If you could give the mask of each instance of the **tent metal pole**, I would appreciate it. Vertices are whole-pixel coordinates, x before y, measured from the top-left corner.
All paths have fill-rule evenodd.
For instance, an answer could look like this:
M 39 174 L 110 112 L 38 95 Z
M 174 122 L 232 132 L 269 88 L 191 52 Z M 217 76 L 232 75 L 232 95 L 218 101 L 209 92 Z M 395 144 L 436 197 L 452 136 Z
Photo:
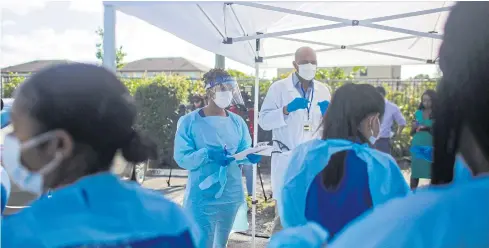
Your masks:
M 247 33 L 241 23 L 241 22 L 238 17 L 233 7 L 233 5 L 229 5 L 230 8 L 240 28 L 243 33 L 244 36 L 247 36 Z M 247 41 L 248 44 L 252 52 L 255 56 L 259 56 L 255 53 L 255 50 L 251 44 L 250 41 Z
M 425 59 L 413 57 L 408 56 L 400 55 L 389 53 L 382 52 L 370 50 L 358 48 L 349 48 L 350 50 L 354 50 L 362 52 L 370 53 L 380 55 L 395 57 L 405 59 L 417 61 L 423 62 L 427 62 L 428 60 L 429 59 Z
M 212 20 L 203 9 L 199 4 L 196 4 L 199 9 L 202 13 L 207 19 L 215 29 L 221 36 L 223 39 L 224 41 L 226 38 L 223 34 L 214 23 Z
M 258 117 L 259 107 L 259 71 L 261 59 L 259 56 L 260 52 L 260 39 L 256 39 L 256 52 L 257 56 L 255 59 L 255 74 L 254 97 L 254 121 L 253 126 L 254 124 L 253 137 L 253 144 L 255 148 L 258 143 L 258 121 L 259 115 Z M 256 217 L 257 199 L 256 195 L 257 173 L 257 165 L 253 165 L 253 185 L 252 189 L 253 193 L 252 200 L 252 248 L 255 248 L 256 244 L 256 239 L 255 241 L 256 233 Z
M 392 31 L 400 33 L 413 34 L 422 37 L 442 39 L 442 35 L 399 28 L 394 28 L 397 30 L 389 30 L 390 27 L 372 23 L 375 22 L 385 21 L 410 17 L 435 13 L 446 11 L 450 11 L 451 7 L 446 7 L 424 10 L 389 16 L 359 20 L 358 21 L 323 15 L 300 11 L 257 3 L 251 2 L 235 2 L 234 4 L 274 11 L 308 17 L 331 21 L 340 22 L 340 23 L 315 27 L 277 32 L 251 36 L 245 36 L 233 38 L 233 42 L 249 40 L 261 38 L 268 38 L 292 34 L 303 33 L 314 31 L 338 28 L 349 26 L 355 26 L 355 25 L 379 29 Z
M 406 34 L 420 36 L 418 37 L 423 37 L 437 39 L 441 40 L 443 37 L 443 35 L 435 33 L 431 33 L 416 31 L 407 29 L 392 27 L 377 24 L 371 23 L 361 23 L 360 21 L 359 26 L 362 26 L 376 29 L 389 31 Z
M 352 45 L 345 45 L 347 48 L 364 46 L 371 45 L 386 43 L 404 40 L 417 38 L 417 36 L 406 36 L 404 37 L 394 38 L 392 39 L 382 40 L 370 42 L 360 43 Z M 314 41 L 293 38 L 283 37 L 276 37 L 273 39 L 278 39 L 292 41 L 318 45 L 330 46 L 332 47 L 341 48 L 341 46 L 339 45 Z
M 116 16 L 116 11 L 114 7 L 108 3 L 104 3 L 103 32 L 104 32 L 103 41 L 103 57 L 102 62 L 104 67 L 111 71 L 115 73 L 117 68 L 116 67 L 116 43 L 115 38 Z
M 376 41 L 343 46 L 334 44 L 318 42 L 299 39 L 282 37 L 278 37 L 275 39 L 289 40 L 293 41 L 319 45 L 332 46 L 333 48 L 322 49 L 316 50 L 316 53 L 329 51 L 343 49 L 348 49 L 353 50 L 380 55 L 395 57 L 412 60 L 426 62 L 427 60 L 425 59 L 407 56 L 394 54 L 390 53 L 374 51 L 375 50 L 356 48 L 362 46 L 378 44 L 391 42 L 395 41 L 411 39 L 416 38 L 416 36 L 407 36 L 403 37 L 385 40 Z M 292 53 L 286 53 L 288 54 L 275 55 L 263 57 L 266 59 L 272 59 L 291 56 L 295 54 Z

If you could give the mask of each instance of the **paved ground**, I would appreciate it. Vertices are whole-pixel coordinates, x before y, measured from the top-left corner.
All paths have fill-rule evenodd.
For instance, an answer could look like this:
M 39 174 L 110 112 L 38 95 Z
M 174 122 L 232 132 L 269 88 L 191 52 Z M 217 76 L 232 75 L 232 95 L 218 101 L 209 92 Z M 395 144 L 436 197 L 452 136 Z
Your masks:
M 167 185 L 168 176 L 151 177 L 147 179 L 143 185 L 145 187 L 159 191 L 167 197 L 177 203 L 182 204 L 185 190 L 185 186 L 187 182 L 186 172 L 181 170 L 172 170 L 171 186 Z M 271 228 L 271 218 L 273 214 L 273 206 L 264 206 L 259 212 L 261 219 L 257 217 L 257 233 L 264 236 L 268 236 Z M 11 213 L 17 210 L 18 206 L 22 206 L 34 198 L 33 196 L 27 193 L 21 192 L 15 187 L 12 188 L 12 196 L 8 204 L 10 206 L 15 206 L 15 208 L 7 208 L 5 214 Z M 251 237 L 249 236 L 235 233 L 231 235 L 228 247 L 234 248 L 251 247 Z M 265 168 L 262 171 L 262 177 L 266 194 L 270 195 L 270 171 Z M 256 248 L 265 248 L 269 239 L 264 238 L 256 238 Z M 263 200 L 263 193 L 260 183 L 257 186 L 257 193 L 259 198 Z M 407 181 L 409 177 L 410 171 L 403 171 Z M 421 180 L 420 185 L 425 185 L 429 183 L 429 180 Z M 268 205 L 262 201 L 261 206 Z M 163 171 L 163 174 L 168 174 L 168 171 Z M 248 220 L 252 220 L 250 216 Z

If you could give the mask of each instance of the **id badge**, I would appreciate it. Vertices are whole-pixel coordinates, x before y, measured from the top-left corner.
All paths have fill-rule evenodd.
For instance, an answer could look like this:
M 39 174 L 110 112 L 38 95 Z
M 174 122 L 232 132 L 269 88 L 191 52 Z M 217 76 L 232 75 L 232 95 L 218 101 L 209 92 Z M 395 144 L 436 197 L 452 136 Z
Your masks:
M 303 130 L 307 132 L 311 132 L 312 130 L 312 122 L 308 121 L 306 122 L 305 122 L 303 126 Z

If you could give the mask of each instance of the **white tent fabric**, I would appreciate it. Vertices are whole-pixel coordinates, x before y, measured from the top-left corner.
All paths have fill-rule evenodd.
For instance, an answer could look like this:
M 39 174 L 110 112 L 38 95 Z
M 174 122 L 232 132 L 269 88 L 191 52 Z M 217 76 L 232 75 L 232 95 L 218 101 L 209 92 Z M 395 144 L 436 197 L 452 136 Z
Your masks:
M 261 55 L 264 59 L 261 68 L 290 68 L 294 51 L 301 46 L 310 46 L 318 51 L 318 67 L 341 66 L 353 66 L 425 64 L 436 60 L 444 26 L 448 11 L 455 2 L 268 2 L 264 3 L 254 2 L 163 2 L 105 2 L 117 10 L 145 21 L 204 49 L 224 56 L 250 66 L 254 66 L 256 54 L 255 36 L 258 32 L 272 37 L 262 39 Z M 232 38 L 232 44 L 223 43 L 228 38 Z M 248 40 L 238 41 L 246 36 L 250 36 Z M 282 31 L 291 31 L 281 35 Z

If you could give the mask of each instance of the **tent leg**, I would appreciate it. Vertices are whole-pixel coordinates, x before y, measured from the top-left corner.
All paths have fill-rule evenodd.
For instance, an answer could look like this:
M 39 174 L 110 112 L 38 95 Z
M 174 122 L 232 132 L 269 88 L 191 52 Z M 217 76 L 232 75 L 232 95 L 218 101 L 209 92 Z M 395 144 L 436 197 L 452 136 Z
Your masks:
M 115 73 L 117 68 L 116 67 L 116 43 L 115 39 L 116 17 L 116 11 L 114 7 L 108 3 L 104 3 L 104 11 L 103 24 L 104 28 L 103 45 L 103 65 L 109 70 Z
M 259 62 L 260 57 L 257 57 L 255 63 L 255 74 L 254 97 L 254 122 L 253 141 L 255 148 L 258 143 L 258 123 L 259 101 Z M 257 201 L 256 197 L 257 171 L 257 165 L 253 165 L 253 185 L 252 189 L 253 193 L 252 200 L 252 248 L 255 248 L 256 244 L 255 238 L 256 236 L 256 207 Z M 256 48 L 257 56 L 259 56 L 260 45 L 260 41 L 258 38 L 256 41 Z

